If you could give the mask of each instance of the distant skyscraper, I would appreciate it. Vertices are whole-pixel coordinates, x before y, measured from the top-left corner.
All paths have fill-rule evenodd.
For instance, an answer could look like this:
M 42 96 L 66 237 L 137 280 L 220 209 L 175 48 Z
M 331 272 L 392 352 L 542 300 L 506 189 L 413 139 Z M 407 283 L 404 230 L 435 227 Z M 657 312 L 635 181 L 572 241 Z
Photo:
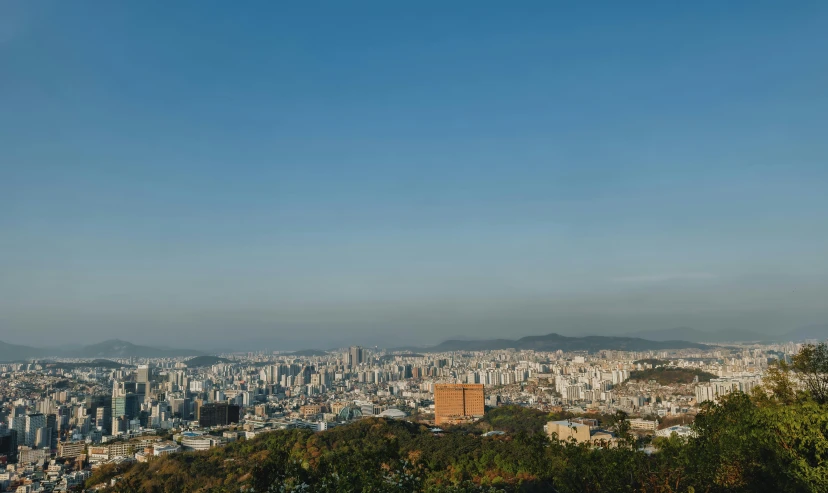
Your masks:
M 140 383 L 148 383 L 150 375 L 150 369 L 148 365 L 139 365 L 136 370 L 136 381 Z
M 131 394 L 121 395 L 112 398 L 112 404 L 111 408 L 112 412 L 112 418 L 111 423 L 113 434 L 115 430 L 115 424 L 119 418 L 124 418 L 128 420 L 137 418 L 140 410 L 140 403 L 138 394 Z
M 142 395 L 141 399 L 145 401 L 150 401 L 151 399 L 150 379 L 152 371 L 149 365 L 139 365 L 136 370 L 136 393 Z
M 16 439 L 19 445 L 25 445 L 26 433 L 26 415 L 18 412 L 14 417 L 10 419 L 10 428 L 16 431 Z
M 25 422 L 25 439 L 24 444 L 31 447 L 38 447 L 37 443 L 38 441 L 38 430 L 43 428 L 45 429 L 47 425 L 46 415 L 40 413 L 26 415 Z
M 360 346 L 353 346 L 349 348 L 348 359 L 348 365 L 353 368 L 358 366 L 359 364 L 363 363 L 363 348 Z
M 47 414 L 46 419 L 46 425 L 49 433 L 48 440 L 48 447 L 51 449 L 57 449 L 58 435 L 58 422 L 56 414 Z
M 121 381 L 115 380 L 113 383 L 113 390 L 112 397 L 123 396 L 132 393 L 136 393 L 137 389 L 137 382 Z
M 12 429 L 6 429 L 4 430 L 0 430 L 0 455 L 5 455 L 9 462 L 14 463 L 17 461 L 18 443 L 18 435 L 16 430 Z

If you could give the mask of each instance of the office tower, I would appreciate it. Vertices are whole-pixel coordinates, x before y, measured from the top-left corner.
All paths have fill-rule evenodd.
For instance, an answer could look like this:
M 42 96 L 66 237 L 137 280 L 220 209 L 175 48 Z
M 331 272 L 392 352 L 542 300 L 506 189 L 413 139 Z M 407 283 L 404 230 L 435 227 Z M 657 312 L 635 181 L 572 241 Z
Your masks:
M 186 419 L 189 415 L 189 408 L 190 406 L 189 399 L 185 398 L 177 397 L 179 398 L 171 398 L 169 402 L 170 402 L 170 412 L 175 416 L 180 417 Z
M 38 402 L 37 411 L 42 414 L 48 414 L 52 412 L 53 404 L 52 399 L 47 397 L 42 399 Z
M 116 418 L 113 418 L 112 423 L 112 435 L 117 435 L 125 433 L 129 430 L 129 420 L 125 416 L 121 416 Z
M 17 439 L 19 445 L 25 445 L 26 431 L 26 418 L 25 414 L 21 414 L 17 413 L 14 417 L 10 419 L 10 428 L 15 430 Z
M 363 348 L 360 346 L 353 346 L 349 348 L 348 359 L 348 365 L 352 368 L 356 367 L 363 362 Z
M 18 441 L 18 434 L 16 430 L 12 429 L 9 429 L 0 431 L 0 455 L 5 455 L 9 463 L 14 463 L 17 461 Z
M 10 410 L 9 418 L 10 422 L 13 418 L 20 416 L 25 416 L 26 412 L 26 410 L 25 406 L 12 406 Z
M 48 442 L 48 448 L 51 450 L 57 449 L 58 435 L 58 423 L 56 414 L 47 414 L 46 419 L 46 426 L 49 431 Z
M 266 381 L 269 383 L 279 383 L 282 373 L 281 369 L 281 365 L 269 365 L 266 369 L 265 373 Z
M 112 403 L 112 398 L 109 396 L 102 395 L 98 396 L 95 396 L 89 399 L 89 414 L 95 417 L 95 426 L 100 427 L 105 435 L 111 434 Z
M 25 434 L 24 445 L 32 447 L 37 447 L 37 431 L 42 428 L 46 428 L 46 416 L 41 413 L 33 413 L 35 414 L 30 414 L 25 417 Z
M 131 393 L 125 395 L 121 395 L 112 398 L 112 415 L 112 422 L 113 435 L 115 430 L 115 422 L 120 418 L 124 418 L 127 420 L 138 418 L 140 407 L 139 395 Z
M 150 369 L 148 365 L 139 365 L 135 371 L 136 375 L 136 382 L 141 383 L 148 383 L 150 380 Z
M 51 428 L 47 427 L 42 427 L 35 430 L 35 437 L 31 448 L 46 448 L 51 449 Z
M 236 405 L 232 405 L 225 403 L 210 403 L 202 405 L 198 408 L 198 413 L 197 417 L 200 426 L 204 427 L 221 426 L 239 422 L 240 414 L 240 406 Z
M 435 423 L 439 425 L 464 420 L 484 414 L 484 384 L 434 384 Z
M 121 381 L 115 380 L 113 383 L 113 388 L 112 397 L 123 396 L 129 394 L 133 394 L 137 392 L 137 382 Z
M 57 408 L 57 429 L 60 431 L 65 431 L 69 425 L 70 413 L 70 408 L 64 405 L 62 405 Z
M 150 379 L 152 371 L 148 365 L 139 365 L 135 372 L 135 384 L 136 386 L 135 393 L 140 395 L 139 399 L 146 402 L 151 400 L 151 388 Z
M 186 390 L 186 376 L 185 372 L 181 371 L 174 371 L 169 373 L 168 377 L 168 381 L 174 385 L 174 390 Z
M 90 434 L 91 428 L 91 418 L 88 414 L 82 417 L 77 419 L 76 425 L 78 430 L 84 435 Z

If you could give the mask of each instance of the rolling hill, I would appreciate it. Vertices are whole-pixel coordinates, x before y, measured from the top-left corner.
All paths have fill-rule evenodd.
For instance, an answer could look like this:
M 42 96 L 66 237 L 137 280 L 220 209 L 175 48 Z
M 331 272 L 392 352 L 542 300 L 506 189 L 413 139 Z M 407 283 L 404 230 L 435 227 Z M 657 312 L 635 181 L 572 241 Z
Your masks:
M 786 340 L 795 341 L 799 341 L 809 339 L 825 340 L 828 339 L 828 324 L 818 324 L 814 325 L 810 325 L 798 328 L 788 332 L 784 336 Z
M 630 380 L 637 380 L 646 381 L 653 380 L 661 385 L 682 384 L 688 384 L 693 382 L 696 377 L 699 382 L 708 382 L 713 378 L 718 376 L 698 369 L 692 369 L 669 367 L 662 367 L 643 370 L 635 370 L 630 373 Z
M 189 359 L 184 362 L 189 368 L 205 367 L 214 365 L 220 363 L 228 363 L 232 360 L 215 356 L 203 355 L 205 356 L 197 356 L 193 358 Z
M 12 344 L 0 341 L 0 361 L 18 361 L 41 357 L 42 353 L 40 349 L 32 347 Z
M 726 329 L 714 332 L 709 332 L 687 327 L 681 327 L 633 332 L 625 335 L 634 337 L 657 341 L 682 340 L 701 343 L 756 342 L 760 343 L 767 342 L 803 341 L 809 339 L 828 340 L 828 324 L 816 324 L 785 331 L 779 331 L 773 334 L 765 334 L 748 330 Z
M 700 343 L 750 342 L 757 341 L 769 341 L 773 339 L 771 336 L 750 331 L 740 330 L 726 330 L 714 332 L 708 332 L 688 327 L 678 327 L 669 329 L 660 329 L 634 332 L 625 335 L 630 337 L 634 337 L 657 341 L 682 340 Z
M 425 348 L 416 348 L 420 352 L 475 351 L 509 349 L 548 351 L 585 351 L 594 352 L 602 350 L 620 350 L 633 351 L 694 348 L 705 349 L 710 346 L 693 342 L 679 340 L 655 341 L 630 337 L 613 337 L 601 336 L 569 337 L 554 333 L 540 336 L 529 336 L 515 340 L 505 339 L 483 340 L 448 340 L 436 346 Z
M 165 357 L 188 356 L 198 356 L 204 354 L 198 351 L 183 349 L 162 349 L 146 346 L 135 345 L 129 342 L 115 339 L 84 347 L 77 351 L 75 357 L 101 358 L 102 357 L 117 357 L 121 358 L 130 357 L 160 358 Z
M 320 350 L 312 349 L 305 349 L 283 354 L 286 356 L 311 357 L 316 356 L 324 356 L 328 354 L 328 352 Z
M 94 368 L 117 369 L 131 366 L 129 365 L 121 364 L 110 360 L 102 359 L 96 359 L 91 361 L 73 362 L 45 362 L 45 366 L 48 368 L 57 368 L 70 370 L 80 368 Z
M 0 361 L 19 361 L 54 357 L 88 359 L 121 358 L 137 357 L 154 358 L 189 356 L 198 356 L 204 353 L 186 349 L 165 349 L 136 345 L 126 341 L 118 340 L 110 340 L 83 347 L 65 350 L 50 348 L 40 348 L 11 344 L 0 341 Z

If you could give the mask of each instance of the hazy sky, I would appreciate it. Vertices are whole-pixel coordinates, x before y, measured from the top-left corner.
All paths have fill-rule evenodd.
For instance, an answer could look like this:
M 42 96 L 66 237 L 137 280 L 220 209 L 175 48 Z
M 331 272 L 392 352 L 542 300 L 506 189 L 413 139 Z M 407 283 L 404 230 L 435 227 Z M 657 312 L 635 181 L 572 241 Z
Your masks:
M 451 336 L 503 337 L 547 333 L 613 333 L 680 326 L 709 330 L 737 328 L 772 332 L 828 320 L 828 2 L 607 2 L 563 6 L 560 2 L 340 2 L 30 1 L 2 0 L 0 4 L 0 341 L 30 344 L 86 343 L 117 337 L 139 343 L 194 347 L 330 347 L 342 344 L 434 343 Z

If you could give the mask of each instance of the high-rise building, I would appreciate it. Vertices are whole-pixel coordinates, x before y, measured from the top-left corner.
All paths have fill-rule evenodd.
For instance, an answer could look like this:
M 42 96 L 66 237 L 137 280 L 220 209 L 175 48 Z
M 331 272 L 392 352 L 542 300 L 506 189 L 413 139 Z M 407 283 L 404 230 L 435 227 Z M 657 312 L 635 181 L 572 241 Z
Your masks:
M 436 425 L 464 421 L 484 415 L 484 384 L 434 384 L 435 420 Z
M 26 431 L 26 415 L 18 412 L 14 417 L 10 419 L 10 428 L 14 430 L 16 433 L 17 440 L 19 445 L 25 445 Z
M 364 355 L 362 346 L 353 346 L 349 348 L 348 359 L 348 365 L 352 368 L 356 367 L 363 362 L 363 357 Z
M 16 430 L 12 429 L 5 430 L 0 430 L 0 455 L 5 455 L 9 463 L 14 463 L 17 461 L 18 443 L 18 434 Z
M 221 426 L 239 422 L 240 414 L 240 406 L 219 402 L 200 405 L 198 409 L 198 414 L 197 418 L 201 427 Z
M 136 382 L 141 383 L 148 383 L 150 375 L 150 369 L 148 365 L 139 365 L 136 370 Z
M 130 393 L 125 395 L 120 395 L 112 398 L 112 403 L 111 407 L 112 413 L 112 419 L 111 424 L 114 435 L 115 427 L 115 423 L 119 418 L 123 418 L 130 420 L 137 418 L 139 414 L 140 406 L 139 396 L 136 394 Z
M 38 430 L 47 426 L 45 414 L 39 413 L 33 413 L 35 414 L 30 414 L 25 417 L 25 434 L 24 445 L 36 448 L 40 448 L 37 444 L 38 440 Z
M 44 448 L 51 449 L 50 445 L 51 441 L 51 429 L 48 427 L 41 427 L 36 430 L 35 438 L 31 448 Z
M 49 434 L 48 439 L 48 444 L 47 445 L 50 450 L 53 450 L 57 448 L 58 438 L 58 423 L 56 414 L 46 414 L 46 425 Z
M 96 427 L 100 427 L 104 434 L 111 434 L 111 420 L 112 416 L 111 405 L 106 407 L 100 407 L 96 409 L 95 420 Z
M 117 380 L 113 382 L 113 390 L 112 397 L 123 396 L 128 394 L 137 392 L 137 382 L 123 381 L 119 381 Z

